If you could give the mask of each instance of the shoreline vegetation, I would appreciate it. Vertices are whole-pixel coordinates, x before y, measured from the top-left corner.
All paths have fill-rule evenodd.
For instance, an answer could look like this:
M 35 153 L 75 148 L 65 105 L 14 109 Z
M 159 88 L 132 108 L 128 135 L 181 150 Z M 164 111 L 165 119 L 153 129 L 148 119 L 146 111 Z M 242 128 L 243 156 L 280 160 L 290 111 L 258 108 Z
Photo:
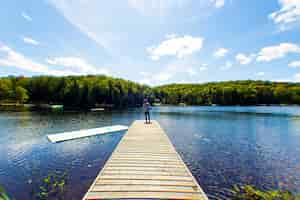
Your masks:
M 218 105 L 225 106 L 265 106 L 274 105 L 278 106 L 293 105 L 300 105 L 300 83 L 277 82 L 244 80 L 245 81 L 237 81 L 215 82 L 199 84 L 172 84 L 154 87 L 139 84 L 132 81 L 100 75 L 89 75 L 85 76 L 65 76 L 61 77 L 47 76 L 25 77 L 21 76 L 17 77 L 12 76 L 0 78 L 0 107 L 7 107 L 44 108 L 89 109 L 106 108 L 104 109 L 135 107 L 139 106 L 146 96 L 154 106 L 165 105 L 177 105 L 181 106 L 192 105 L 214 106 Z
M 232 193 L 231 198 L 233 200 L 300 200 L 300 194 L 294 194 L 291 192 L 287 190 L 260 190 L 256 188 L 251 185 L 244 185 L 240 186 L 234 185 L 233 188 L 231 192 Z
M 240 186 L 234 185 L 232 189 L 228 191 L 230 194 L 230 198 L 234 200 L 300 200 L 300 194 L 295 194 L 290 191 L 286 190 L 262 190 L 258 189 L 251 185 L 241 185 Z M 35 192 L 34 188 L 30 195 L 31 197 L 35 197 L 35 199 L 41 200 L 45 200 L 49 198 L 65 199 L 65 193 L 67 192 L 68 176 L 66 172 L 62 173 L 58 172 L 52 172 L 47 175 L 47 177 L 43 178 L 36 192 Z M 0 200 L 9 200 L 11 199 L 5 190 L 0 184 Z

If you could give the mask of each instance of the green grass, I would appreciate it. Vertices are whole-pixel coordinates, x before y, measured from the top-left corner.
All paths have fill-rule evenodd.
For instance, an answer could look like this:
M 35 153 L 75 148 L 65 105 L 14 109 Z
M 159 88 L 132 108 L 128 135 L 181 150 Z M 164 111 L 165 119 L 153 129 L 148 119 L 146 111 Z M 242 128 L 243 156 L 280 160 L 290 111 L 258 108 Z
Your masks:
M 49 174 L 48 175 L 48 176 L 44 178 L 40 186 L 38 191 L 35 194 L 35 198 L 39 200 L 45 200 L 50 198 L 52 199 L 53 198 L 61 200 L 64 200 L 65 198 L 65 188 L 67 184 L 68 178 L 68 176 L 66 172 L 62 173 L 58 172 L 54 172 Z
M 10 199 L 4 188 L 5 187 L 0 186 L 0 200 L 10 200 Z
M 239 186 L 241 187 L 235 186 L 234 187 L 232 191 L 233 195 L 233 200 L 300 200 L 300 194 L 296 195 L 289 191 L 283 190 L 274 190 L 262 191 L 253 187 L 254 186 L 248 185 L 244 185 L 246 186 Z

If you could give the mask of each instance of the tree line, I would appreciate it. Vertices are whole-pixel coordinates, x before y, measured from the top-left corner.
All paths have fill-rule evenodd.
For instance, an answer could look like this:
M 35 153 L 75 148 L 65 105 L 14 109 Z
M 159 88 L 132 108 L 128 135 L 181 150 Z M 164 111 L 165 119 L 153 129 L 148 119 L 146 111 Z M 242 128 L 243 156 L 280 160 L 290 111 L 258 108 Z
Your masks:
M 184 103 L 190 105 L 210 105 L 214 104 L 219 105 L 259 105 L 263 104 L 267 105 L 278 104 L 300 104 L 300 83 L 288 83 L 264 81 L 256 81 L 246 80 L 244 81 L 236 81 L 216 82 L 201 84 L 174 84 L 157 87 L 153 89 L 156 98 L 161 99 L 164 104 L 175 104 Z
M 61 104 L 67 107 L 72 107 L 89 108 L 98 105 L 105 105 L 103 106 L 111 105 L 117 107 L 127 107 L 136 106 L 142 103 L 144 97 L 150 92 L 150 88 L 144 85 L 140 85 L 131 81 L 104 76 L 76 76 L 56 77 L 50 76 L 26 77 L 8 77 L 0 78 L 0 102 L 8 102 L 29 103 L 40 104 L 44 103 L 51 104 Z
M 176 105 L 182 103 L 189 105 L 233 105 L 284 104 L 300 104 L 300 83 L 282 83 L 266 81 L 253 81 L 249 80 L 243 81 L 238 81 L 216 82 L 200 84 L 172 84 L 155 87 L 151 87 L 122 79 L 99 75 L 99 76 L 90 75 L 88 76 L 72 76 L 60 77 L 48 76 L 26 77 L 4 77 L 0 78 L 0 102 L 34 103 L 61 104 L 67 107 L 71 107 L 90 108 L 99 105 L 111 105 L 115 107 L 132 107 L 141 105 L 145 96 L 152 102 Z

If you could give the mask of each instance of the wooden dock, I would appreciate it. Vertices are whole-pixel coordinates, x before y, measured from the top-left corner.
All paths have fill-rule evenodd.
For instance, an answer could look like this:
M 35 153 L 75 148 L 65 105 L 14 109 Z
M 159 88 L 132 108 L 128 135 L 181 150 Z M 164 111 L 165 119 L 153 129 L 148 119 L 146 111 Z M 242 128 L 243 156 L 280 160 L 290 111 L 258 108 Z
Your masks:
M 199 185 L 174 148 L 168 137 L 160 126 L 156 121 L 152 121 L 152 124 L 144 124 L 144 121 L 135 121 L 130 127 L 111 156 L 85 195 L 83 200 L 110 199 L 194 199 L 207 200 L 207 197 Z

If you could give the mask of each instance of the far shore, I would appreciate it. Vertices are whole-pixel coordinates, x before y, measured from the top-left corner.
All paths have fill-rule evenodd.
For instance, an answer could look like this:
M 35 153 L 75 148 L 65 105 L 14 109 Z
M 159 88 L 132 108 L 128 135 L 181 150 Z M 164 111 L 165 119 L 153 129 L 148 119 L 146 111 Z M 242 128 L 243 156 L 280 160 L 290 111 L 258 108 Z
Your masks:
M 132 108 L 137 108 L 141 106 L 129 107 L 125 107 L 121 108 L 112 106 L 114 105 L 104 106 L 106 105 L 91 107 L 92 108 L 71 107 L 66 107 L 60 104 L 35 103 L 31 103 L 7 102 L 0 102 L 0 110 L 9 110 L 9 108 L 15 109 L 16 108 L 24 108 L 25 110 L 29 109 L 38 110 L 82 110 L 94 112 L 97 111 L 103 111 L 114 110 Z M 156 107 L 188 107 L 195 106 L 204 107 L 208 106 L 209 107 L 251 107 L 255 106 L 260 107 L 283 107 L 296 106 L 294 107 L 300 106 L 300 105 L 294 104 L 266 104 L 244 105 L 219 105 L 215 104 L 197 105 L 189 105 L 181 103 L 179 104 L 155 104 L 155 103 L 151 106 Z

